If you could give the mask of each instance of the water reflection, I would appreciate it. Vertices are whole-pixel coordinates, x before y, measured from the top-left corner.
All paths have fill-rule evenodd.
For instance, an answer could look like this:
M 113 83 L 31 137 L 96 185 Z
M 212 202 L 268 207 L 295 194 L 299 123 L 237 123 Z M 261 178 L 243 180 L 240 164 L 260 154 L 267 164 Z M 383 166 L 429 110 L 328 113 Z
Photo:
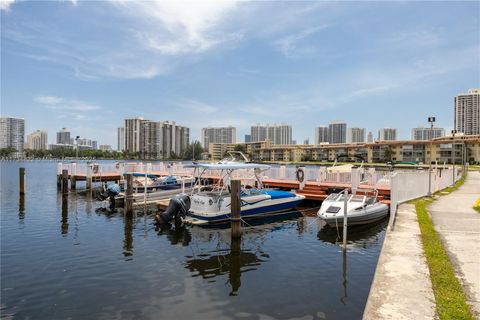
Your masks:
M 372 245 L 376 244 L 381 237 L 388 223 L 388 217 L 382 220 L 371 224 L 356 226 L 348 227 L 348 231 L 347 238 L 349 245 L 356 247 L 366 248 Z M 317 238 L 322 241 L 334 244 L 341 243 L 342 241 L 342 232 L 343 232 L 341 228 L 338 229 L 330 227 L 323 227 L 317 234 Z
M 173 226 L 168 224 L 160 228 L 156 228 L 158 236 L 165 235 L 172 245 L 180 244 L 183 246 L 188 246 L 192 239 L 192 235 L 190 230 L 185 226 L 181 225 Z
M 125 215 L 124 220 L 124 234 L 123 249 L 123 253 L 125 257 L 129 257 L 133 255 L 133 228 L 134 218 L 131 216 Z
M 347 296 L 347 288 L 348 284 L 347 277 L 347 250 L 342 250 L 342 285 L 344 290 L 344 294 L 340 300 L 345 306 L 348 294 Z
M 61 233 L 64 237 L 65 236 L 68 234 L 68 226 L 69 228 L 68 219 L 68 195 L 62 195 L 62 207 L 61 214 L 62 212 L 61 227 Z
M 18 212 L 19 222 L 23 224 L 23 221 L 25 217 L 25 195 L 21 194 L 19 196 L 19 210 Z

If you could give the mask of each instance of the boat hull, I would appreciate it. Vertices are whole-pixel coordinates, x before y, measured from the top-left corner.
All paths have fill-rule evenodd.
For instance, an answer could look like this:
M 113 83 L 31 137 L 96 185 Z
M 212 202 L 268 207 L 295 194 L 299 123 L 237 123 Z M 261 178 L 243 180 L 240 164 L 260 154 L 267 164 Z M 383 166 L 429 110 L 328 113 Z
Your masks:
M 365 213 L 359 214 L 347 214 L 347 226 L 360 225 L 367 224 L 375 222 L 380 220 L 387 216 L 389 212 L 389 208 L 385 205 L 381 205 Z M 344 218 L 343 214 L 340 213 L 334 216 L 328 216 L 320 215 L 319 217 L 324 221 L 331 227 L 342 227 Z
M 305 198 L 298 196 L 290 198 L 280 199 L 283 201 L 271 201 L 271 203 L 267 205 L 258 206 L 252 205 L 241 206 L 241 218 L 243 219 L 258 218 L 272 215 L 281 214 L 292 210 Z M 225 222 L 230 220 L 230 212 L 226 213 L 220 213 L 217 215 L 209 215 L 211 216 L 200 215 L 190 212 L 186 220 L 187 223 L 197 224 Z

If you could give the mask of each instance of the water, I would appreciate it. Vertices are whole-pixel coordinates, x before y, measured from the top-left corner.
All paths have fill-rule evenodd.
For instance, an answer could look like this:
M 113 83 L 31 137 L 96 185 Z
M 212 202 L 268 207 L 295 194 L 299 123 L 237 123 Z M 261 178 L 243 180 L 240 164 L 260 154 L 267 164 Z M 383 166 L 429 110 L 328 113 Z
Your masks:
M 7 319 L 269 319 L 358 319 L 362 316 L 383 240 L 386 223 L 367 228 L 351 229 L 348 255 L 343 257 L 336 230 L 321 230 L 321 223 L 312 218 L 296 214 L 245 229 L 241 242 L 230 243 L 229 229 L 190 227 L 166 230 L 156 230 L 151 217 L 124 218 L 123 213 L 107 213 L 98 211 L 99 204 L 87 194 L 71 193 L 66 204 L 56 190 L 55 163 L 43 162 L 1 162 L 1 317 Z M 21 165 L 26 168 L 26 196 L 22 199 L 18 194 L 18 169 Z

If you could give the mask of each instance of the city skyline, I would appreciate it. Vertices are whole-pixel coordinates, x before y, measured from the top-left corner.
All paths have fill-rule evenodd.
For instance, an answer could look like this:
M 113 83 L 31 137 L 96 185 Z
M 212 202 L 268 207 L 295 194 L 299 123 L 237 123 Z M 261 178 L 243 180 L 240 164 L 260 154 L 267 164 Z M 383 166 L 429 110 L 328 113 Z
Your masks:
M 190 6 L 173 3 L 144 2 L 140 3 L 78 2 L 12 2 L 1 6 L 2 48 L 2 116 L 25 118 L 27 134 L 37 130 L 47 130 L 50 140 L 61 127 L 67 127 L 76 135 L 97 139 L 100 144 L 117 145 L 117 129 L 124 119 L 138 116 L 177 122 L 191 129 L 191 140 L 200 140 L 201 127 L 237 127 L 237 141 L 241 141 L 255 123 L 287 123 L 292 126 L 292 141 L 314 140 L 314 128 L 339 118 L 354 126 L 376 133 L 382 127 L 398 127 L 398 139 L 409 139 L 412 127 L 427 126 L 427 116 L 436 116 L 438 126 L 449 132 L 453 127 L 454 96 L 480 86 L 478 11 L 480 4 L 475 2 L 447 3 L 338 3 L 276 3 L 261 3 L 207 2 Z

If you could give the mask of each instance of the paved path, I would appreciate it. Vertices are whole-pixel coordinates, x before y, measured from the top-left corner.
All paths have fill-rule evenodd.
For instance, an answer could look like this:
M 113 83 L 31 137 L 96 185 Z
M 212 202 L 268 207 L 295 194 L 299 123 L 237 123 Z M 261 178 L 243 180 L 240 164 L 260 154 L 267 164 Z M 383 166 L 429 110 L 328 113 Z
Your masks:
M 440 236 L 454 267 L 456 275 L 460 280 L 467 296 L 468 302 L 473 308 L 476 317 L 480 319 L 480 214 L 473 210 L 473 205 L 480 196 L 480 171 L 470 172 L 465 182 L 457 191 L 439 198 L 428 207 L 430 213 L 435 227 Z
M 435 302 L 429 272 L 421 243 L 420 230 L 414 205 L 408 204 L 402 204 L 398 208 L 394 232 L 388 229 L 380 256 L 363 318 L 367 320 L 374 319 L 435 319 Z

